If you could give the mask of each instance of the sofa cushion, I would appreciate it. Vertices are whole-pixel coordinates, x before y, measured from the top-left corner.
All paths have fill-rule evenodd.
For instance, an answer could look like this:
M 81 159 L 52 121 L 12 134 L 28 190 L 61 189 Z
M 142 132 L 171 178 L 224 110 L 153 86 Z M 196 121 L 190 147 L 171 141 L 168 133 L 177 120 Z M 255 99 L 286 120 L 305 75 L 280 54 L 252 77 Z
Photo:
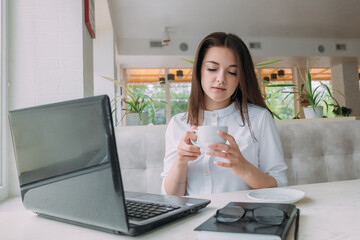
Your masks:
M 162 170 L 165 150 L 165 135 L 166 125 L 155 125 L 153 126 L 142 126 L 120 127 L 116 127 L 116 132 L 117 146 L 124 188 L 127 191 L 132 191 L 154 193 L 160 193 L 160 188 L 162 181 L 160 174 Z
M 360 178 L 360 121 L 352 121 L 316 122 L 292 123 L 285 123 L 277 122 L 277 126 L 280 136 L 283 148 L 285 160 L 288 165 L 288 170 L 287 172 L 289 185 L 292 185 L 323 182 L 355 179 Z

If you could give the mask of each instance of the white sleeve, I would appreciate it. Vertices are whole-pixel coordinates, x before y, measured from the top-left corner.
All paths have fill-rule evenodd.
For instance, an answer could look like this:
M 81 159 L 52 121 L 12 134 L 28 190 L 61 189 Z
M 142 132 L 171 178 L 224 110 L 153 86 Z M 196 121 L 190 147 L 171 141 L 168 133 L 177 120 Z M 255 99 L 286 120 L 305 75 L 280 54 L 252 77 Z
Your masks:
M 278 187 L 286 186 L 288 185 L 286 173 L 287 166 L 284 160 L 283 151 L 278 131 L 275 122 L 270 113 L 267 110 L 261 123 L 260 131 L 259 148 L 259 165 L 260 169 L 265 173 L 270 175 L 274 177 L 277 182 Z
M 166 195 L 167 195 L 166 190 L 165 192 L 164 182 L 165 178 L 168 174 L 170 172 L 175 156 L 176 158 L 177 151 L 178 141 L 176 141 L 176 129 L 177 127 L 173 117 L 170 121 L 167 127 L 165 135 L 165 146 L 166 144 L 165 151 L 164 162 L 163 167 L 163 171 L 161 172 L 162 182 L 161 190 L 161 194 Z

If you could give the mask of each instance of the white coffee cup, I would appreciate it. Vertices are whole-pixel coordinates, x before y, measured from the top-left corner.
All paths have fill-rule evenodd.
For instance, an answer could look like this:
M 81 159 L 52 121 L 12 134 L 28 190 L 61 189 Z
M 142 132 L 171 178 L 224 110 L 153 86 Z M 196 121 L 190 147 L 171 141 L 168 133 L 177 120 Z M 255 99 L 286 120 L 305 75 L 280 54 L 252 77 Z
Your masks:
M 206 151 L 217 151 L 217 150 L 209 148 L 207 145 L 210 143 L 218 143 L 223 144 L 227 141 L 226 140 L 220 136 L 219 136 L 217 132 L 219 131 L 227 133 L 228 131 L 228 127 L 226 126 L 200 126 L 195 130 L 190 130 L 193 132 L 197 135 L 197 141 L 192 141 L 194 140 L 190 139 L 191 141 L 194 145 L 203 149 Z

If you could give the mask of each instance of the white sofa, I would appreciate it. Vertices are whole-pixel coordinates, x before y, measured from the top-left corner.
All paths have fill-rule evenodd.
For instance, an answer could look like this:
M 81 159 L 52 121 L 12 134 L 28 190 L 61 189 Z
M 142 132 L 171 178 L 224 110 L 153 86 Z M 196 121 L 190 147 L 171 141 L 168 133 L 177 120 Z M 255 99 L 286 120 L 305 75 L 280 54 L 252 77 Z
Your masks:
M 360 179 L 360 121 L 356 120 L 344 121 L 333 121 L 303 122 L 295 120 L 293 121 L 277 121 L 277 125 L 284 151 L 285 160 L 288 165 L 288 169 L 287 173 L 288 177 L 289 185 L 303 184 L 355 179 Z M 125 190 L 132 191 L 139 191 L 151 193 L 160 193 L 161 180 L 160 173 L 162 170 L 165 145 L 165 135 L 166 125 L 158 126 L 146 126 L 120 127 L 116 128 L 116 137 L 120 163 Z

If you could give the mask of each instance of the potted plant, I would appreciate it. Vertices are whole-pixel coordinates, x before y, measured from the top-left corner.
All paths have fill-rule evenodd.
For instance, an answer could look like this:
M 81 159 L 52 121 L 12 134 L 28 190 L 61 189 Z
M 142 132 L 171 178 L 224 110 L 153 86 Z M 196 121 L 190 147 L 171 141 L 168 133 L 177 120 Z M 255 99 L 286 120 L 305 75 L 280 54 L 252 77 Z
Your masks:
M 149 118 L 148 113 L 144 112 L 145 108 L 150 105 L 153 113 L 155 112 L 152 98 L 146 94 L 136 93 L 132 87 L 128 86 L 126 88 L 126 97 L 120 100 L 125 103 L 126 107 L 121 109 L 125 111 L 125 113 L 121 119 L 121 120 L 126 116 L 127 126 L 139 125 L 147 125 L 149 122 Z M 103 76 L 106 79 L 113 82 L 115 84 L 120 87 L 125 87 L 120 83 L 113 79 Z M 115 101 L 120 96 L 117 96 L 112 100 Z M 116 105 L 113 110 L 116 111 Z
M 125 97 L 122 101 L 128 105 L 126 106 L 128 107 L 121 109 L 125 111 L 127 123 L 128 126 L 135 125 L 147 125 L 149 122 L 149 118 L 148 114 L 144 112 L 145 108 L 150 104 L 152 108 L 151 108 L 153 112 L 155 112 L 152 98 L 145 94 L 138 94 L 134 93 L 134 89 L 128 86 L 126 89 L 127 95 L 126 99 Z
M 325 93 L 329 93 L 328 94 L 333 101 L 337 103 L 336 99 L 333 96 L 329 87 L 322 83 L 318 86 L 314 88 L 312 86 L 312 82 L 311 75 L 308 62 L 307 67 L 305 79 L 303 78 L 304 82 L 301 86 L 299 92 L 301 105 L 304 111 L 305 118 L 323 118 L 323 106 L 320 106 L 320 103 L 323 102 L 328 110 L 329 103 L 324 99 Z M 325 91 L 319 91 L 322 87 Z
M 338 104 L 332 104 L 334 107 L 333 112 L 335 115 L 336 116 L 343 116 L 345 117 L 350 116 L 351 112 L 352 114 L 352 109 L 350 108 L 344 107 L 346 106 L 341 106 L 337 103 Z

